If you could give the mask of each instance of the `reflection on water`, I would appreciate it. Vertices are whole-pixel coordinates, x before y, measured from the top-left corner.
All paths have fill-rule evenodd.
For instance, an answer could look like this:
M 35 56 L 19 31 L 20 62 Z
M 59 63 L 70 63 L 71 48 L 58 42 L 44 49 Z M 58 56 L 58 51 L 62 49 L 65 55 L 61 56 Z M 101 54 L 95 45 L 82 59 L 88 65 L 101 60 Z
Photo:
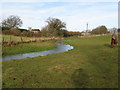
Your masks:
M 23 54 L 11 55 L 7 56 L 3 56 L 2 61 L 12 60 L 17 59 L 30 58 L 32 57 L 43 56 L 47 55 L 52 54 L 63 52 L 73 49 L 73 46 L 67 45 L 60 43 L 55 43 L 57 46 L 57 48 L 50 50 L 38 52 L 28 53 Z

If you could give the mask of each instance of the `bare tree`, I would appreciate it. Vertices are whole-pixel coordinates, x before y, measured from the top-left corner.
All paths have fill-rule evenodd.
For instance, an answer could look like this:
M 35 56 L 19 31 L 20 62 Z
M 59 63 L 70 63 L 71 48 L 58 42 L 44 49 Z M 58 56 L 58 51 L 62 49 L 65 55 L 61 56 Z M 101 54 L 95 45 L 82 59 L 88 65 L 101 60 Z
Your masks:
M 21 19 L 17 16 L 12 15 L 10 16 L 6 19 L 2 21 L 2 27 L 6 27 L 10 29 L 12 28 L 16 28 L 21 27 L 21 26 L 23 23 Z
M 53 36 L 60 36 L 61 32 L 60 34 L 61 30 L 63 30 L 66 28 L 66 24 L 59 19 L 55 18 L 48 18 L 46 22 L 48 23 L 47 28 L 50 32 L 52 35 Z

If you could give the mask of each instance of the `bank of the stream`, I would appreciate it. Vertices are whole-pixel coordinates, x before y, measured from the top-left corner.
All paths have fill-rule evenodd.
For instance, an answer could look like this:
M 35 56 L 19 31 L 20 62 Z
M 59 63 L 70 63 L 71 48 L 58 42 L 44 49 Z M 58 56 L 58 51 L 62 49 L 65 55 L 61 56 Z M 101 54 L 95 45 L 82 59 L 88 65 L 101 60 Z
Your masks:
M 74 49 L 67 52 L 59 53 L 45 56 L 41 56 L 32 58 L 28 58 L 19 60 L 15 60 L 7 61 L 2 62 L 3 66 L 3 88 L 117 88 L 118 86 L 118 49 L 117 47 L 113 48 L 110 47 L 110 44 L 111 36 L 99 36 L 97 37 L 83 38 L 79 38 L 75 37 L 67 38 L 64 42 L 73 46 L 74 46 Z
M 2 61 L 15 60 L 17 60 L 22 59 L 35 57 L 40 56 L 44 56 L 48 55 L 53 54 L 64 52 L 66 52 L 74 48 L 73 46 L 67 45 L 59 42 L 55 42 L 56 48 L 49 50 L 41 51 L 37 52 L 33 52 L 29 53 L 31 52 L 27 53 L 19 54 L 14 55 L 10 55 L 4 56 L 2 57 Z
M 2 52 L 3 56 L 12 55 L 26 53 L 34 52 L 38 52 L 52 49 L 56 47 L 55 43 L 54 45 L 55 41 L 46 41 L 44 42 L 35 42 L 27 43 L 19 44 L 14 46 L 8 47 L 3 47 L 2 50 L 3 48 Z

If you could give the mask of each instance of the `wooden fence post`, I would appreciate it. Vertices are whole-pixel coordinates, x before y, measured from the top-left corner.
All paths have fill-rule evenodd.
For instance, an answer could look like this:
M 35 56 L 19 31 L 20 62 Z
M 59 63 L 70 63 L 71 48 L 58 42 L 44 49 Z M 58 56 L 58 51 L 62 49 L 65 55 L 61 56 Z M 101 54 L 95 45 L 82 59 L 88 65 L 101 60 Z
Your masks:
M 11 42 L 11 35 L 10 37 L 10 44 Z
M 21 37 L 21 42 L 23 42 L 22 35 Z
M 4 36 L 2 39 L 2 43 L 4 43 Z

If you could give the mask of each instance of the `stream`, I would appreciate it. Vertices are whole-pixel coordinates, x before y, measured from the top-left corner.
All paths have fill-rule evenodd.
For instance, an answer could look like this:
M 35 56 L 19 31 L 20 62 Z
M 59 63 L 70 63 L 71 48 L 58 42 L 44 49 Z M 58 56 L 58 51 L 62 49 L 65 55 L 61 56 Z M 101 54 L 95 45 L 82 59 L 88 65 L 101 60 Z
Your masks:
M 37 52 L 28 53 L 13 55 L 3 56 L 2 59 L 2 61 L 14 60 L 19 59 L 30 58 L 40 56 L 46 56 L 46 55 L 58 53 L 65 52 L 74 48 L 73 46 L 68 45 L 61 43 L 54 43 L 58 46 L 54 49 L 45 51 Z

